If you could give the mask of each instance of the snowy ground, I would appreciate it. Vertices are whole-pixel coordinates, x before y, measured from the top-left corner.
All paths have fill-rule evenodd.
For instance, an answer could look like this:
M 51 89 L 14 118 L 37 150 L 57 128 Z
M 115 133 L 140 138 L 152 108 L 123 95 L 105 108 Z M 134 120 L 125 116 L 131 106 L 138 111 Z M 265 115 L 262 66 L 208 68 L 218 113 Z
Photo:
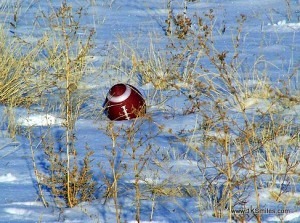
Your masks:
M 111 85 L 122 80 L 127 80 L 125 76 L 102 72 L 99 79 L 84 83 L 84 88 L 95 94 L 85 105 L 86 113 L 76 123 L 77 148 L 84 148 L 86 144 L 94 151 L 93 162 L 94 178 L 99 183 L 95 201 L 88 203 L 82 203 L 74 208 L 58 209 L 54 204 L 48 191 L 45 195 L 51 206 L 45 208 L 39 199 L 37 184 L 33 168 L 32 157 L 29 141 L 24 133 L 30 129 L 36 136 L 34 145 L 39 145 L 39 137 L 48 127 L 57 140 L 63 135 L 62 119 L 56 114 L 47 114 L 42 109 L 28 110 L 21 108 L 15 108 L 16 122 L 20 131 L 15 139 L 9 138 L 5 106 L 0 107 L 2 120 L 0 136 L 0 222 L 116 222 L 116 218 L 113 200 L 108 199 L 105 203 L 103 197 L 103 184 L 99 163 L 109 172 L 109 160 L 112 143 L 105 131 L 109 121 L 104 115 L 92 113 L 91 110 L 100 112 L 105 95 Z M 218 18 L 215 25 L 221 27 L 224 23 L 228 28 L 221 38 L 217 40 L 216 45 L 230 49 L 231 31 L 236 24 L 236 18 L 241 14 L 248 16 L 244 28 L 245 35 L 242 44 L 242 56 L 250 65 L 261 56 L 268 62 L 268 75 L 275 86 L 280 84 L 277 78 L 283 78 L 293 69 L 300 70 L 300 2 L 290 0 L 292 20 L 288 21 L 285 0 L 248 1 L 242 0 L 229 1 L 205 0 L 188 3 L 188 8 L 199 13 L 213 8 Z M 143 183 L 175 182 L 196 187 L 204 183 L 203 172 L 198 170 L 203 166 L 197 157 L 189 154 L 185 145 L 175 136 L 181 134 L 182 130 L 192 147 L 202 135 L 201 131 L 195 133 L 195 123 L 202 118 L 199 114 L 183 114 L 183 109 L 187 104 L 181 95 L 172 97 L 162 106 L 151 106 L 148 111 L 153 120 L 140 120 L 140 128 L 136 138 L 151 135 L 156 136 L 147 142 L 161 149 L 152 155 L 152 163 L 143 170 Z M 109 48 L 117 44 L 120 37 L 131 42 L 136 41 L 137 48 L 147 48 L 151 39 L 149 33 L 154 33 L 161 41 L 157 47 L 161 49 L 165 46 L 164 22 L 167 17 L 166 0 L 132 0 L 98 1 L 94 4 L 87 0 L 77 1 L 67 1 L 75 7 L 83 5 L 85 13 L 83 24 L 89 28 L 95 28 L 96 32 L 94 55 L 94 70 L 101 66 L 109 55 Z M 222 218 L 214 218 L 212 209 L 208 206 L 202 208 L 198 201 L 198 197 L 185 194 L 181 196 L 160 196 L 155 198 L 148 192 L 147 199 L 142 199 L 141 214 L 142 222 L 207 222 L 228 222 L 226 216 Z M 299 205 L 300 193 L 299 182 L 295 182 L 296 188 L 290 199 L 292 201 L 286 206 L 272 199 L 267 186 L 261 188 L 259 192 L 262 206 L 268 213 L 263 215 L 262 222 L 280 222 L 278 211 L 285 209 L 284 222 L 300 222 L 300 209 Z M 32 41 L 42 35 L 44 28 L 34 29 L 32 24 L 38 14 L 43 10 L 47 12 L 49 5 L 48 1 L 31 1 L 23 0 L 21 6 L 18 25 L 14 32 L 23 37 L 29 36 Z M 120 191 L 121 222 L 135 222 L 134 194 L 132 188 L 134 177 L 133 172 L 125 172 L 120 182 L 124 189 L 128 187 L 128 191 Z M 262 111 L 271 106 L 266 98 L 247 98 L 246 105 L 250 112 Z M 122 148 L 129 150 L 126 139 L 118 138 L 117 143 L 117 156 L 132 169 L 135 161 L 125 154 Z M 282 112 L 293 119 L 293 123 L 300 124 L 300 105 L 296 104 L 288 108 L 282 108 Z M 253 188 L 249 188 L 248 204 L 245 208 L 252 214 L 256 204 Z M 148 105 L 152 100 L 149 96 L 153 90 L 150 85 L 138 86 L 146 97 Z M 40 148 L 34 148 L 37 165 L 44 166 L 43 153 Z M 291 80 L 291 85 L 299 91 L 299 70 L 296 74 Z M 126 128 L 134 121 L 116 122 L 115 127 Z M 8 14 L 8 18 L 4 20 L 7 15 L 0 15 L 6 26 L 12 19 L 12 14 Z M 212 131 L 206 134 L 212 137 L 222 137 L 220 132 Z M 177 0 L 175 6 L 178 10 L 183 6 L 182 1 Z M 163 168 L 159 169 L 155 164 L 156 159 L 160 159 Z M 54 7 L 60 6 L 60 1 L 56 0 L 51 3 Z M 287 136 L 276 140 L 284 144 Z M 248 218 L 249 222 L 256 222 L 255 218 Z M 143 154 L 142 146 L 137 154 Z M 237 108 L 232 108 L 233 113 L 238 112 Z M 170 94 L 169 90 L 161 94 Z M 162 130 L 158 127 L 163 126 L 167 127 Z M 266 69 L 258 65 L 258 69 Z

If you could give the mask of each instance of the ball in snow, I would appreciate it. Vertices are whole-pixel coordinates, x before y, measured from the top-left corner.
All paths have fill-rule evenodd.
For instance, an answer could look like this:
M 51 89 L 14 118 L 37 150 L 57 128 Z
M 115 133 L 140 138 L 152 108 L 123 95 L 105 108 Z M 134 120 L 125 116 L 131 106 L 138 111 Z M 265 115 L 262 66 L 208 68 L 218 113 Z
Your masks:
M 116 84 L 110 89 L 107 95 L 106 99 L 104 103 L 105 112 L 107 116 L 110 120 L 120 121 L 121 120 L 128 120 L 133 119 L 137 117 L 143 116 L 146 112 L 146 104 L 144 99 L 141 94 L 134 86 L 127 84 Z

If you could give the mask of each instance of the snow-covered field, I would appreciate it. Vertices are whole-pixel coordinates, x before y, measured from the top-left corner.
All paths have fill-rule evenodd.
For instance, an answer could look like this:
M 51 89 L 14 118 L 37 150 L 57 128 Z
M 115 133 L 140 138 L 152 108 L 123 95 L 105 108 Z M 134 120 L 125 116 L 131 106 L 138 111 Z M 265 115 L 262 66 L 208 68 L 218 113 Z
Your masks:
M 203 113 L 187 111 L 190 105 L 184 93 L 186 87 L 181 82 L 182 90 L 177 92 L 176 88 L 156 91 L 153 85 L 132 79 L 120 68 L 128 66 L 121 63 L 119 69 L 106 68 L 105 63 L 115 62 L 120 55 L 111 55 L 118 49 L 125 49 L 119 43 L 132 44 L 137 52 L 148 52 L 152 41 L 157 51 L 165 52 L 168 38 L 165 34 L 166 25 L 165 21 L 168 17 L 167 0 L 68 0 L 68 4 L 75 8 L 83 7 L 82 26 L 96 31 L 89 72 L 80 89 L 87 92 L 91 95 L 82 106 L 82 113 L 76 123 L 76 144 L 79 160 L 83 157 L 86 145 L 93 151 L 92 162 L 93 177 L 97 184 L 93 201 L 81 203 L 73 208 L 59 208 L 48 190 L 43 188 L 45 198 L 50 206 L 45 208 L 39 196 L 39 190 L 34 170 L 34 162 L 40 172 L 48 168 L 41 141 L 47 135 L 53 135 L 54 146 L 64 149 L 61 139 L 64 135 L 63 119 L 60 114 L 46 107 L 36 105 L 31 108 L 17 107 L 13 109 L 14 122 L 17 127 L 17 136 L 11 139 L 8 129 L 8 112 L 4 105 L 0 106 L 2 118 L 0 136 L 0 222 L 117 222 L 114 199 L 104 197 L 107 186 L 105 179 L 112 180 L 112 168 L 110 161 L 114 158 L 114 169 L 120 173 L 118 184 L 118 200 L 121 222 L 136 222 L 135 167 L 141 168 L 139 183 L 141 191 L 140 202 L 140 222 L 229 222 L 227 210 L 219 218 L 215 217 L 214 208 L 228 193 L 226 174 L 215 166 L 219 162 L 222 167 L 226 161 L 220 154 L 213 140 L 221 141 L 227 138 L 226 133 L 212 127 L 206 131 L 199 126 L 204 121 Z M 246 211 L 244 222 L 257 222 L 255 216 L 261 212 L 261 222 L 300 222 L 300 198 L 299 165 L 300 131 L 300 105 L 299 101 L 300 81 L 300 2 L 296 0 L 233 0 L 197 0 L 187 2 L 187 14 L 192 17 L 195 12 L 200 15 L 213 9 L 215 16 L 215 29 L 220 29 L 220 34 L 214 39 L 216 48 L 233 53 L 232 41 L 238 17 L 243 13 L 247 18 L 243 26 L 240 50 L 240 55 L 243 62 L 239 75 L 248 79 L 254 71 L 265 75 L 269 78 L 260 88 L 245 99 L 244 104 L 246 112 L 241 111 L 240 107 L 228 106 L 228 116 L 242 128 L 244 124 L 239 125 L 243 112 L 264 127 L 268 126 L 267 122 L 259 123 L 260 115 L 273 111 L 290 124 L 289 131 L 278 129 L 274 130 L 274 137 L 259 148 L 262 155 L 270 153 L 261 152 L 271 143 L 275 143 L 287 161 L 293 164 L 293 177 L 285 175 L 283 162 L 275 161 L 278 157 L 265 158 L 274 160 L 273 173 L 264 174 L 247 172 L 241 167 L 249 164 L 237 161 L 234 166 L 245 183 L 239 181 L 234 187 L 233 202 L 239 201 L 231 211 Z M 48 29 L 39 19 L 42 12 L 48 12 L 60 6 L 62 1 L 25 0 L 1 1 L 3 8 L 0 16 L 6 30 L 11 36 L 16 35 L 29 42 L 37 41 Z M 107 92 L 112 85 L 121 81 L 129 82 L 141 90 L 149 106 L 147 110 L 150 117 L 127 121 L 113 122 L 113 128 L 121 134 L 113 141 L 109 131 L 110 122 L 102 112 L 102 106 Z M 283 104 L 269 99 L 267 94 L 262 93 L 268 85 L 283 89 L 285 83 L 296 98 L 291 104 Z M 173 0 L 173 14 L 183 12 L 184 0 Z M 137 130 L 132 143 L 126 131 L 134 125 Z M 19 9 L 17 24 L 13 30 L 10 24 L 13 20 L 15 7 Z M 262 165 L 261 160 L 257 160 L 257 170 L 264 171 L 268 161 Z M 249 80 L 246 86 L 256 89 L 258 80 Z M 234 128 L 229 140 L 241 137 Z M 230 152 L 245 159 L 245 157 L 236 153 L 233 144 Z M 204 133 L 211 143 L 204 146 Z M 270 123 L 276 122 L 276 117 L 270 116 Z M 251 156 L 245 152 L 246 160 L 250 162 Z M 209 158 L 205 162 L 203 153 L 207 153 Z M 77 35 L 83 35 L 85 31 L 79 30 Z M 229 206 L 228 199 L 224 205 L 225 209 Z M 28 132 L 34 136 L 29 141 Z M 133 146 L 137 146 L 137 151 L 133 151 Z M 177 42 L 182 41 L 174 37 Z

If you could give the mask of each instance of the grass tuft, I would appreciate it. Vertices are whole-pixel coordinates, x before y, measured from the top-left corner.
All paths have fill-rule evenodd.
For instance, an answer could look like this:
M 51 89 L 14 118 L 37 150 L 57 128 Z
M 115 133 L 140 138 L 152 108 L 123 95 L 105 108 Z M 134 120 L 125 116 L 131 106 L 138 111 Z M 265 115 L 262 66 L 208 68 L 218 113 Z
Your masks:
M 22 43 L 19 39 L 15 38 L 9 37 L 9 34 L 5 33 L 4 29 L 1 26 L 0 31 L 0 103 L 14 107 L 15 106 L 29 106 L 36 102 L 42 92 L 46 87 L 39 83 L 39 74 L 36 67 L 34 62 L 36 61 L 43 46 L 46 40 L 47 39 L 41 39 L 34 47 L 30 44 Z

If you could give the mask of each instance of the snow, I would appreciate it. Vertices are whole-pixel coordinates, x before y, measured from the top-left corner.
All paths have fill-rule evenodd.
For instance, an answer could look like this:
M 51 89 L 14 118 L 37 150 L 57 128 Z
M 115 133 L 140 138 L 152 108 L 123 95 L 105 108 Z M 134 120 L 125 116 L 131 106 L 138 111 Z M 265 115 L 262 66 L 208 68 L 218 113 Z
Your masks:
M 102 105 L 107 91 L 112 84 L 122 81 L 135 82 L 120 71 L 101 70 L 100 66 L 109 58 L 115 57 L 110 48 L 117 49 L 118 39 L 124 39 L 135 43 L 136 49 L 143 53 L 156 35 L 159 48 L 163 50 L 166 42 L 164 32 L 167 15 L 166 0 L 106 0 L 84 1 L 70 0 L 69 3 L 76 7 L 82 6 L 84 10 L 82 26 L 96 29 L 94 54 L 86 60 L 94 65 L 88 69 L 91 74 L 100 76 L 85 80 L 78 86 L 78 90 L 91 92 L 91 99 L 87 99 L 83 105 L 83 115 L 75 122 L 77 155 L 82 158 L 87 146 L 93 151 L 92 160 L 94 179 L 98 183 L 94 201 L 83 202 L 72 208 L 58 208 L 49 190 L 43 191 L 50 207 L 45 207 L 39 196 L 38 180 L 35 175 L 32 156 L 36 158 L 35 162 L 43 171 L 49 165 L 45 160 L 45 155 L 42 149 L 43 140 L 48 137 L 54 140 L 54 147 L 60 150 L 61 157 L 66 156 L 63 145 L 65 121 L 57 111 L 49 112 L 42 107 L 26 109 L 22 107 L 16 107 L 14 121 L 17 128 L 15 137 L 9 134 L 9 121 L 4 117 L 6 113 L 5 106 L 1 106 L 0 153 L 0 222 L 117 222 L 115 205 L 113 199 L 103 197 L 106 186 L 102 171 L 108 172 L 108 179 L 112 181 L 110 161 L 114 159 L 114 166 L 121 174 L 119 197 L 121 222 L 135 223 L 136 214 L 134 187 L 136 180 L 133 170 L 139 161 L 149 158 L 149 164 L 141 171 L 139 184 L 146 192 L 141 199 L 141 223 L 204 222 L 230 222 L 226 214 L 220 218 L 215 217 L 212 203 L 226 196 L 226 178 L 216 176 L 216 168 L 209 162 L 219 162 L 221 166 L 228 162 L 218 151 L 214 150 L 214 144 L 204 146 L 201 140 L 206 137 L 222 143 L 228 139 L 235 141 L 239 136 L 236 131 L 228 132 L 212 124 L 215 128 L 199 129 L 205 120 L 201 114 L 185 112 L 190 105 L 186 97 L 183 97 L 184 90 L 190 88 L 189 84 L 179 81 L 176 86 L 163 91 L 156 91 L 151 83 L 138 86 L 150 106 L 147 111 L 151 119 L 142 118 L 136 121 L 113 122 L 113 128 L 120 130 L 120 134 L 113 143 L 107 131 L 110 122 L 103 114 Z M 226 49 L 232 49 L 230 44 L 236 24 L 236 19 L 241 13 L 246 15 L 241 55 L 250 64 L 260 58 L 260 62 L 255 65 L 260 74 L 266 73 L 270 79 L 257 89 L 264 90 L 266 85 L 283 86 L 277 79 L 284 76 L 299 93 L 300 23 L 297 11 L 300 5 L 299 1 L 291 1 L 293 17 L 291 21 L 286 18 L 287 9 L 284 0 L 248 1 L 215 0 L 199 1 L 188 2 L 188 9 L 199 13 L 214 8 L 217 18 L 214 27 L 221 27 L 224 22 L 227 28 L 225 32 L 216 39 L 216 46 Z M 281 179 L 272 179 L 276 184 L 270 186 L 270 175 L 264 174 L 265 179 L 260 179 L 258 189 L 262 208 L 268 208 L 277 212 L 263 215 L 261 222 L 300 222 L 299 202 L 300 196 L 299 180 L 295 178 Z M 32 1 L 28 0 L 20 1 L 6 1 L 7 14 L 1 12 L 0 17 L 8 32 L 21 36 L 28 43 L 35 43 L 47 29 L 40 21 L 39 27 L 33 26 L 33 21 L 37 21 L 42 12 L 50 12 L 48 1 L 38 0 Z M 300 108 L 299 101 L 289 105 L 283 104 L 256 90 L 259 83 L 248 78 L 253 68 L 244 67 L 245 84 L 251 91 L 242 102 L 246 113 L 256 120 L 261 113 L 283 114 L 286 119 L 281 122 L 300 124 Z M 299 146 L 299 127 L 298 138 L 287 134 L 279 128 L 274 138 L 264 144 L 263 148 L 273 144 L 290 152 L 288 156 L 274 158 L 274 163 L 283 159 L 289 159 L 296 164 L 300 154 L 289 143 L 297 141 Z M 137 139 L 152 138 L 143 142 L 133 153 L 134 144 L 127 141 L 125 129 L 132 126 L 134 122 L 140 128 L 134 136 Z M 228 111 L 234 121 L 239 122 L 243 110 L 236 102 L 227 100 Z M 13 19 L 14 3 L 20 2 L 19 21 L 16 29 L 12 30 L 9 23 Z M 247 207 L 256 205 L 256 191 L 250 187 L 245 198 L 241 196 L 247 202 Z M 282 187 L 286 187 L 287 192 L 283 202 L 275 201 L 270 191 L 279 194 Z M 177 195 L 157 196 L 148 189 L 148 185 L 158 190 L 161 185 L 167 186 L 161 194 L 173 193 Z M 194 156 L 194 151 L 205 151 L 211 155 L 211 159 L 205 163 L 199 154 Z M 174 0 L 174 12 L 179 12 L 184 4 L 182 0 Z M 60 6 L 61 0 L 54 0 L 50 2 L 55 9 Z M 209 190 L 216 190 L 216 195 L 207 196 Z M 28 131 L 34 135 L 32 143 L 28 138 Z M 152 149 L 148 154 L 145 150 L 149 144 Z M 86 30 L 79 30 L 79 35 L 84 36 Z M 173 94 L 177 89 L 183 89 L 179 94 Z M 256 222 L 251 216 L 246 222 Z M 269 124 L 274 121 L 271 114 Z M 293 70 L 295 75 L 288 76 Z M 290 171 L 299 170 L 298 166 Z M 229 145 L 233 151 L 235 145 Z M 115 158 L 111 153 L 115 149 Z M 283 171 L 287 167 L 279 166 Z M 281 214 L 279 210 L 288 210 Z M 241 191 L 236 190 L 236 197 Z M 123 171 L 127 168 L 132 171 Z
M 22 126 L 30 127 L 35 126 L 45 126 L 58 125 L 62 125 L 63 123 L 63 119 L 61 119 L 49 114 L 33 114 L 35 115 L 30 115 L 26 117 L 20 117 L 16 120 L 16 124 Z
M 288 31 L 288 30 L 292 31 L 295 30 L 293 31 L 300 29 L 300 23 L 296 23 L 288 22 L 285 20 L 281 20 L 283 21 L 279 21 L 275 24 L 273 24 L 273 26 L 282 30 Z M 267 24 L 270 25 L 272 24 Z
M 17 180 L 17 178 L 13 175 L 10 173 L 3 175 L 0 176 L 0 181 L 1 183 L 8 182 L 12 182 Z
M 299 219 L 300 217 L 300 212 L 293 212 L 295 213 L 288 214 L 286 215 L 284 219 L 286 220 L 284 221 L 293 221 L 295 219 Z M 269 216 L 268 221 L 276 222 L 280 222 L 282 220 L 278 217 L 270 217 Z

